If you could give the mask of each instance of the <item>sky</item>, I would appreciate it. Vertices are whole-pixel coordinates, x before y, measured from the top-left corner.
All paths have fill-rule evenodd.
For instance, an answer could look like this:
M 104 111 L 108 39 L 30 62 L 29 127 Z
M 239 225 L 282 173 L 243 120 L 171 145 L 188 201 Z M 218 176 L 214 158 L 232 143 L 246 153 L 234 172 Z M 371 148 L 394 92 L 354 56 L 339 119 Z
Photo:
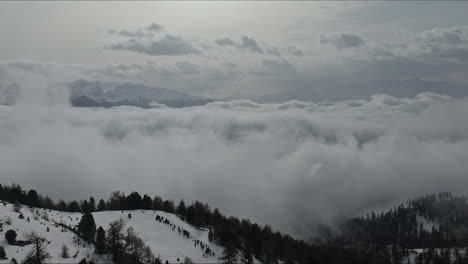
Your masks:
M 450 2 L 422 1 L 392 2 L 388 1 L 350 2 L 303 1 L 293 2 L 208 1 L 114 2 L 1 2 L 0 14 L 2 43 L 0 50 L 0 61 L 23 61 L 91 67 L 96 72 L 106 72 L 84 77 L 90 79 L 106 79 L 131 81 L 215 98 L 233 98 L 256 99 L 279 94 L 288 99 L 311 98 L 315 90 L 327 90 L 334 95 L 358 93 L 359 88 L 375 81 L 417 79 L 449 82 L 464 86 L 468 84 L 467 72 L 468 56 L 468 3 L 462 1 Z
M 376 1 L 325 2 L 208 1 L 115 2 L 70 1 L 66 2 L 0 2 L 0 90 L 14 83 L 21 87 L 16 105 L 0 105 L 0 183 L 4 184 L 16 182 L 57 199 L 107 198 L 114 190 L 155 194 L 174 200 L 203 201 L 229 215 L 249 218 L 301 237 L 312 235 L 317 224 L 330 223 L 343 216 L 356 216 L 396 205 L 416 196 L 447 191 L 466 195 L 468 163 L 467 97 L 424 91 L 429 87 L 443 88 L 449 83 L 468 91 L 468 2 Z M 160 105 L 152 110 L 126 106 L 105 109 L 70 107 L 67 84 L 78 79 L 99 80 L 105 82 L 133 82 L 185 92 L 193 95 L 224 99 L 201 106 L 177 109 Z M 390 96 L 392 90 L 375 89 L 374 84 L 391 83 L 397 88 L 407 80 L 424 79 L 422 90 L 411 96 Z M 265 102 L 261 98 L 279 98 L 278 102 Z

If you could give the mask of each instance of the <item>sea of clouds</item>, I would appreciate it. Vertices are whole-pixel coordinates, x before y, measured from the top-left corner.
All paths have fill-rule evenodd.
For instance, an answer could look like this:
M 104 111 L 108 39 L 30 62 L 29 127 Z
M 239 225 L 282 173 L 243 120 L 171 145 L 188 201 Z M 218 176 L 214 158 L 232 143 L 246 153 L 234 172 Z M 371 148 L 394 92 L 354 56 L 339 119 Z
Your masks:
M 307 236 L 315 224 L 326 223 L 340 216 L 352 216 L 390 207 L 418 195 L 447 191 L 464 194 L 468 185 L 468 99 L 455 99 L 430 93 L 423 93 L 414 98 L 397 98 L 385 95 L 376 95 L 367 100 L 359 100 L 315 103 L 292 101 L 280 104 L 259 104 L 244 100 L 212 103 L 204 106 L 179 109 L 168 108 L 146 109 L 131 107 L 120 107 L 108 109 L 73 108 L 66 103 L 66 96 L 56 87 L 29 80 L 30 90 L 39 89 L 44 92 L 23 92 L 25 99 L 12 106 L 0 106 L 0 184 L 8 184 L 14 182 L 56 198 L 72 199 L 107 198 L 113 190 L 156 194 L 178 202 L 182 197 L 186 202 L 201 200 L 229 215 L 249 218 L 298 235 Z

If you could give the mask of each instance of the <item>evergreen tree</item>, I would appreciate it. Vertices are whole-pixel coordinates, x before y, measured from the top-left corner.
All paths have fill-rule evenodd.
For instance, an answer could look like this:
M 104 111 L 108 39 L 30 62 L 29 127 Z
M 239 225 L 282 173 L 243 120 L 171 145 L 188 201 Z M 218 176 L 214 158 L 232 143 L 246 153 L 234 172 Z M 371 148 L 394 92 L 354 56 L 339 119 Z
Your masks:
M 84 213 L 78 226 L 78 229 L 80 233 L 87 242 L 93 243 L 94 241 L 96 231 L 96 227 L 93 215 L 92 215 L 89 211 Z
M 78 202 L 74 200 L 75 201 L 70 202 L 70 204 L 68 206 L 68 211 L 73 212 L 80 212 L 81 210 L 80 206 Z
M 163 202 L 162 209 L 165 212 L 170 213 L 174 213 L 175 211 L 175 207 L 173 201 L 167 200 Z
M 17 234 L 15 231 L 10 229 L 11 230 L 8 230 L 5 234 L 5 239 L 7 240 L 8 244 L 12 245 L 15 244 L 16 240 Z
M 61 257 L 64 258 L 69 258 L 69 250 L 66 244 L 63 244 L 61 251 Z
M 86 200 L 82 202 L 81 205 L 81 212 L 83 213 L 87 212 L 91 212 L 89 202 L 88 204 L 88 200 L 87 202 Z
M 29 190 L 27 196 L 27 200 L 28 202 L 26 204 L 33 207 L 38 207 L 39 205 L 39 198 L 38 193 L 34 190 Z
M 105 231 L 101 226 L 97 229 L 96 242 L 95 248 L 97 253 L 102 254 L 105 252 L 106 246 L 106 242 Z
M 182 199 L 176 209 L 176 211 L 177 215 L 178 215 L 183 219 L 184 219 L 186 211 L 186 207 L 184 202 Z
M 67 206 L 65 201 L 61 199 L 60 199 L 57 205 L 57 209 L 60 211 L 67 211 Z
M 153 200 L 153 210 L 162 210 L 163 201 L 161 197 L 157 196 L 155 196 Z
M 94 197 L 91 196 L 89 199 L 89 206 L 90 212 L 95 212 L 96 210 L 96 202 L 94 198 Z
M 138 209 L 142 209 L 142 197 L 137 193 L 139 192 L 132 192 L 127 198 L 127 209 L 132 210 Z
M 221 260 L 223 264 L 233 264 L 237 263 L 237 250 L 233 244 L 231 243 L 229 243 L 225 245 L 224 248 L 222 255 L 219 259 L 220 260 Z
M 252 264 L 253 262 L 253 258 L 252 253 L 250 247 L 246 246 L 245 246 L 243 251 L 242 253 L 242 257 L 241 259 L 242 263 L 247 264 Z
M 104 200 L 102 199 L 101 198 L 98 204 L 97 211 L 104 211 L 108 208 L 106 208 L 106 204 Z
M 153 202 L 152 200 L 149 196 L 145 194 L 143 197 L 142 204 L 142 209 L 149 210 L 153 209 L 152 208 L 152 204 Z
M 3 246 L 0 246 L 0 259 L 6 259 L 6 254 L 5 250 Z

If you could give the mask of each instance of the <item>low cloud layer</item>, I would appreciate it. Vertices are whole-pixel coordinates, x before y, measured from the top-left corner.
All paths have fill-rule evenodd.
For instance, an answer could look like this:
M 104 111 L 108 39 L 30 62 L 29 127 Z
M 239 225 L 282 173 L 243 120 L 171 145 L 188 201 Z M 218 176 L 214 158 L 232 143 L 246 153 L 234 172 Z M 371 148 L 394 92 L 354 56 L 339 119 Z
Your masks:
M 371 209 L 384 208 L 418 195 L 441 191 L 466 192 L 468 164 L 468 126 L 465 121 L 468 110 L 468 99 L 453 99 L 429 93 L 424 93 L 412 99 L 400 99 L 385 95 L 377 95 L 368 100 L 360 100 L 314 103 L 292 101 L 281 104 L 259 104 L 248 101 L 217 102 L 201 107 L 178 109 L 163 108 L 150 110 L 128 107 L 108 109 L 79 109 L 60 104 L 0 106 L 0 182 L 5 183 L 15 182 L 51 195 L 56 198 L 83 199 L 89 196 L 106 197 L 114 190 L 129 192 L 135 189 L 142 193 L 157 194 L 176 200 L 183 198 L 187 201 L 201 200 L 230 214 L 270 224 L 282 230 L 306 236 L 311 226 L 341 215 L 349 216 L 361 214 Z
M 338 34 L 334 34 L 322 35 L 320 37 L 320 43 L 328 44 L 332 44 L 333 45 L 338 49 L 354 48 L 363 46 L 366 44 L 365 43 L 364 39 L 360 36 L 356 34 L 350 33 L 336 33 Z
M 132 38 L 124 42 L 113 44 L 108 48 L 115 50 L 123 50 L 135 52 L 153 56 L 165 55 L 170 56 L 183 55 L 194 54 L 198 54 L 199 52 L 192 44 L 192 43 L 177 36 L 167 34 L 157 39 L 146 39 Z

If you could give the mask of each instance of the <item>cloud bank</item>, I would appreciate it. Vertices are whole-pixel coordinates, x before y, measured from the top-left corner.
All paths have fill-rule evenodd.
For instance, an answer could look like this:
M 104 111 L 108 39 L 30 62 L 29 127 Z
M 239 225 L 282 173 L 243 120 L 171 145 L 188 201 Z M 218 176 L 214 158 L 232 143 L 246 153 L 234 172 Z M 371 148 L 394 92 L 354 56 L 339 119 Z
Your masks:
M 64 104 L 0 106 L 0 182 L 5 183 L 15 182 L 51 195 L 56 198 L 83 199 L 89 196 L 106 197 L 114 190 L 130 191 L 137 190 L 141 193 L 157 194 L 177 201 L 182 198 L 188 201 L 203 200 L 229 214 L 252 219 L 303 236 L 310 234 L 312 225 L 343 215 L 348 216 L 361 214 L 371 209 L 384 208 L 417 195 L 441 191 L 466 192 L 468 163 L 468 125 L 465 120 L 468 109 L 468 99 L 454 99 L 430 93 L 423 93 L 412 99 L 400 99 L 386 95 L 377 95 L 368 100 L 355 100 L 314 103 L 295 101 L 279 104 L 259 104 L 249 101 L 216 102 L 205 106 L 181 109 L 162 108 L 149 110 L 127 107 L 108 109 L 84 109 L 72 108 Z

